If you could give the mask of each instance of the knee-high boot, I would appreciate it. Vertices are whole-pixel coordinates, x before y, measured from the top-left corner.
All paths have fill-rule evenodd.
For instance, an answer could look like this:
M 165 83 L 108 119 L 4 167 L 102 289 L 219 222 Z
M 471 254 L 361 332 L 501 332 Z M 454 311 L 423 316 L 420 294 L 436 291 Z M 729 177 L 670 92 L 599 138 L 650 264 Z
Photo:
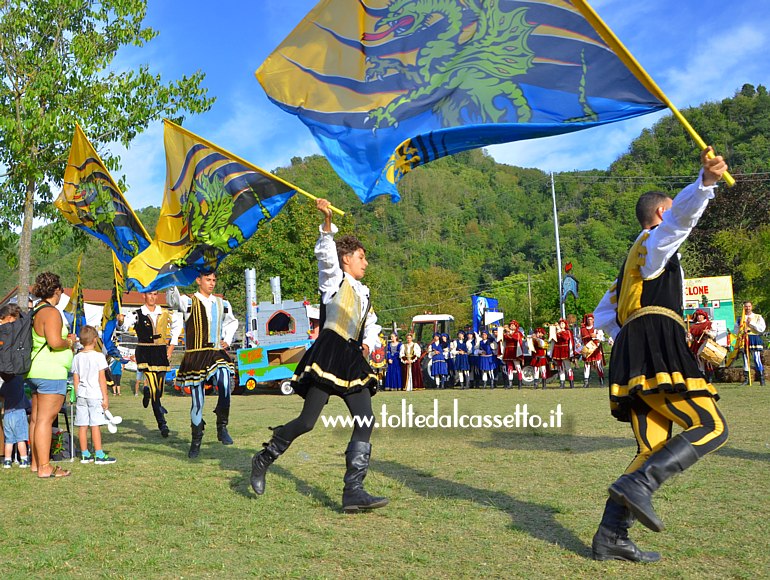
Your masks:
M 188 458 L 194 459 L 199 456 L 203 435 L 205 427 L 205 421 L 202 420 L 199 425 L 195 425 L 191 423 L 192 439 L 190 448 L 188 452 Z
M 343 511 L 348 512 L 355 512 L 383 507 L 388 504 L 388 499 L 383 497 L 375 497 L 370 495 L 364 490 L 363 483 L 368 471 L 370 459 L 371 443 L 360 441 L 351 441 L 346 450 L 346 472 L 344 478 L 344 486 L 342 499 Z
M 232 445 L 234 442 L 228 432 L 227 427 L 229 420 L 229 407 L 223 408 L 216 407 L 214 411 L 217 418 L 216 422 L 217 434 L 217 439 L 224 445 Z
M 159 400 L 153 400 L 152 403 L 152 410 L 162 437 L 167 438 L 169 435 L 169 429 L 165 417 L 165 410 L 161 405 Z
M 269 428 L 274 432 L 269 442 L 263 443 L 264 450 L 254 455 L 252 459 L 252 467 L 250 479 L 251 486 L 257 495 L 263 495 L 265 488 L 265 475 L 270 465 L 281 455 L 282 455 L 292 443 L 280 437 L 280 430 L 282 426 L 274 428 Z
M 606 503 L 601 522 L 592 542 L 592 556 L 594 560 L 617 560 L 648 563 L 660 561 L 660 553 L 641 551 L 629 537 L 627 532 L 633 523 L 634 519 L 627 507 L 619 504 L 609 498 Z
M 699 458 L 691 443 L 680 434 L 669 441 L 658 451 L 653 454 L 639 469 L 629 474 L 624 474 L 609 487 L 609 494 L 615 502 L 626 505 L 642 524 L 654 531 L 659 532 L 664 529 L 664 524 L 657 516 L 652 506 L 652 495 L 664 481 L 692 466 Z

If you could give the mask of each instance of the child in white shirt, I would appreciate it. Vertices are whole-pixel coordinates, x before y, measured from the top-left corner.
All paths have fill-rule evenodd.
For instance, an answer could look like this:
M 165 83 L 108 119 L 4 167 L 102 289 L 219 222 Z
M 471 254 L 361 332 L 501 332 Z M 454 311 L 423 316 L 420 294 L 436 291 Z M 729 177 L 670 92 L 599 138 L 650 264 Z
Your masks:
M 103 450 L 100 426 L 108 423 L 103 412 L 109 408 L 105 371 L 108 367 L 105 355 L 95 349 L 98 335 L 96 329 L 90 326 L 84 326 L 79 335 L 79 339 L 84 348 L 74 357 L 72 368 L 75 389 L 77 395 L 75 425 L 79 427 L 79 437 L 81 453 L 81 463 L 109 464 L 115 463 L 116 459 L 107 455 Z M 89 452 L 87 442 L 88 427 L 91 427 L 91 438 L 94 449 L 94 456 Z

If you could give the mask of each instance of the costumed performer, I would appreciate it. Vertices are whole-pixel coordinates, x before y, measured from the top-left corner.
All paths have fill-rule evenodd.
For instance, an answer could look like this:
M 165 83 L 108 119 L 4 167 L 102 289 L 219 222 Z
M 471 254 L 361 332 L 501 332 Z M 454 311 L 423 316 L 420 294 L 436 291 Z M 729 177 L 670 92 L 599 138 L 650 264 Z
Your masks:
M 637 454 L 624 473 L 611 485 L 601 522 L 592 542 L 593 559 L 656 562 L 660 557 L 659 553 L 641 551 L 627 535 L 635 518 L 653 531 L 660 532 L 665 526 L 652 507 L 652 495 L 666 480 L 690 467 L 702 457 L 722 446 L 728 435 L 726 423 L 716 404 L 717 390 L 705 380 L 687 343 L 683 314 L 684 276 L 677 253 L 715 194 L 714 187 L 728 167 L 721 156 L 709 158 L 710 146 L 701 153 L 702 170 L 697 180 L 682 190 L 674 200 L 662 192 L 646 192 L 636 203 L 636 216 L 643 229 L 631 248 L 617 279 L 595 310 L 596 324 L 615 338 L 610 376 L 610 404 L 612 415 L 621 421 L 630 423 L 638 445 Z M 673 423 L 682 427 L 683 432 L 671 438 Z
M 749 381 L 750 365 L 746 350 L 748 350 L 748 354 L 751 359 L 758 374 L 758 378 L 761 386 L 765 386 L 764 367 L 761 358 L 762 352 L 764 348 L 762 336 L 766 329 L 766 323 L 763 317 L 753 311 L 753 303 L 747 300 L 743 305 L 744 310 L 742 319 L 735 326 L 734 333 L 740 337 L 746 337 L 747 345 L 736 345 L 736 348 L 741 348 L 744 362 L 744 371 L 745 379 L 743 385 L 748 385 Z
M 424 388 L 423 384 L 422 369 L 420 363 L 420 359 L 422 352 L 420 345 L 414 342 L 414 337 L 411 332 L 406 335 L 406 340 L 401 350 L 401 361 L 403 365 L 402 371 L 403 373 L 403 391 L 420 390 Z
M 593 313 L 585 313 L 582 324 L 580 328 L 580 333 L 581 341 L 584 347 L 590 343 L 593 343 L 594 349 L 592 353 L 588 355 L 583 354 L 582 356 L 584 363 L 584 388 L 588 388 L 589 384 L 591 368 L 595 367 L 600 382 L 600 386 L 604 387 L 604 355 L 602 343 L 605 339 L 605 334 L 601 329 L 597 329 L 594 324 L 594 317 Z
M 137 365 L 137 372 L 143 373 L 147 384 L 142 389 L 143 395 L 142 405 L 145 409 L 151 403 L 153 413 L 162 437 L 168 438 L 169 430 L 165 416 L 167 412 L 161 403 L 165 382 L 166 373 L 170 370 L 170 359 L 182 329 L 182 322 L 167 309 L 157 305 L 158 291 L 143 293 L 144 304 L 140 308 L 117 316 L 120 331 L 126 332 L 133 326 L 137 336 L 137 347 L 134 355 Z
M 189 459 L 199 457 L 205 426 L 203 411 L 206 386 L 217 387 L 218 399 L 214 412 L 216 416 L 217 439 L 225 445 L 232 445 L 233 441 L 228 431 L 232 377 L 234 373 L 234 365 L 227 351 L 234 337 L 238 324 L 229 302 L 213 294 L 217 279 L 216 272 L 201 272 L 196 279 L 198 290 L 192 297 L 181 295 L 175 286 L 166 291 L 168 308 L 183 312 L 184 320 L 186 350 L 177 373 L 176 383 L 184 390 L 189 389 L 192 395 L 191 412 L 191 444 L 188 454 Z
M 371 307 L 369 288 L 361 283 L 368 265 L 364 246 L 355 236 L 345 235 L 335 241 L 334 236 L 338 230 L 331 220 L 330 203 L 324 199 L 318 199 L 315 206 L 324 216 L 315 250 L 319 272 L 319 289 L 321 293 L 321 331 L 317 339 L 298 364 L 292 380 L 293 389 L 305 400 L 300 415 L 284 425 L 274 428 L 272 437 L 252 459 L 251 486 L 258 495 L 264 494 L 266 471 L 297 437 L 312 430 L 331 395 L 342 397 L 354 420 L 354 429 L 345 453 L 346 464 L 342 502 L 345 513 L 384 507 L 389 501 L 383 497 L 373 497 L 364 490 L 363 483 L 369 468 L 371 449 L 370 439 L 374 424 L 371 397 L 376 393 L 377 379 L 367 361 L 370 350 L 376 348 L 381 328 Z

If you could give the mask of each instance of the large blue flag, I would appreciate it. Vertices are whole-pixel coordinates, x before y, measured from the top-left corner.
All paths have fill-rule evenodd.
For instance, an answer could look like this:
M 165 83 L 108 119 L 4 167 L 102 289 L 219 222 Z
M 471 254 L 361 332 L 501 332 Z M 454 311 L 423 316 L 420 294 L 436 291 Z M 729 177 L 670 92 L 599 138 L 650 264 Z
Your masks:
M 575 131 L 658 111 L 666 106 L 638 80 L 572 3 L 566 0 L 322 0 L 257 70 L 256 75 L 272 102 L 298 116 L 308 127 L 337 172 L 365 203 L 378 195 L 389 194 L 394 202 L 400 198 L 395 185 L 408 171 L 438 158 L 472 148 Z

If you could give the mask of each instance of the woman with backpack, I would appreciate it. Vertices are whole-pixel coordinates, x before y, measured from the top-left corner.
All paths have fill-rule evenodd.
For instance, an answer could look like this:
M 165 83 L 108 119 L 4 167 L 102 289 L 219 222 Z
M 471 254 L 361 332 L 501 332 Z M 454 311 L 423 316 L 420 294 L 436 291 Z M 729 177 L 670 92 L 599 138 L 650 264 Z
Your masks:
M 60 301 L 63 291 L 59 276 L 49 272 L 38 274 L 32 293 L 40 299 L 33 312 L 32 339 L 32 364 L 26 379 L 32 391 L 32 408 L 30 428 L 32 453 L 31 470 L 37 472 L 38 478 L 56 478 L 70 476 L 70 471 L 50 466 L 50 453 L 53 422 L 63 405 L 67 389 L 67 376 L 73 360 L 73 348 L 78 338 L 73 334 L 68 334 L 61 314 L 55 307 Z

